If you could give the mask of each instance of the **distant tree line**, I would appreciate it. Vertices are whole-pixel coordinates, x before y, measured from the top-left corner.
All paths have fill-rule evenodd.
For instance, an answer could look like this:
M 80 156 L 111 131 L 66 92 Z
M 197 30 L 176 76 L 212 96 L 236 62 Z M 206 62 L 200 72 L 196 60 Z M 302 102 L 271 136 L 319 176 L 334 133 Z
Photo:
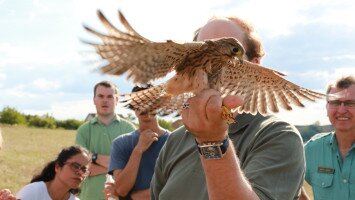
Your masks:
M 162 118 L 158 117 L 158 122 L 161 127 L 167 130 L 172 131 L 176 129 L 178 127 L 174 127 L 173 123 L 170 121 L 168 121 Z M 125 119 L 131 122 L 137 127 L 140 125 L 136 122 L 137 120 L 137 119 L 135 115 L 131 113 L 128 113 L 127 116 L 123 116 L 122 114 L 118 114 L 120 117 Z
M 80 125 L 84 123 L 84 121 L 73 119 L 62 120 L 58 120 L 51 116 L 52 115 L 46 114 L 41 116 L 37 115 L 30 115 L 24 114 L 18 111 L 14 108 L 9 107 L 5 107 L 0 113 L 0 123 L 4 124 L 15 125 L 22 125 L 31 127 L 48 128 L 50 129 L 61 128 L 69 130 L 76 130 Z M 172 125 L 172 123 L 163 119 L 159 118 L 158 121 L 160 126 L 172 132 L 175 128 Z M 121 115 L 119 116 L 133 122 L 135 120 L 135 116 L 129 113 L 127 117 Z M 136 126 L 139 124 L 135 124 Z
M 44 116 L 34 115 L 29 115 L 21 113 L 14 108 L 9 107 L 5 107 L 0 113 L 0 123 L 14 125 L 22 125 L 32 127 L 47 128 L 51 129 L 60 128 L 71 130 L 74 130 L 78 128 L 84 121 L 77 120 L 73 119 L 63 120 L 56 120 L 55 118 L 48 114 L 42 115 Z

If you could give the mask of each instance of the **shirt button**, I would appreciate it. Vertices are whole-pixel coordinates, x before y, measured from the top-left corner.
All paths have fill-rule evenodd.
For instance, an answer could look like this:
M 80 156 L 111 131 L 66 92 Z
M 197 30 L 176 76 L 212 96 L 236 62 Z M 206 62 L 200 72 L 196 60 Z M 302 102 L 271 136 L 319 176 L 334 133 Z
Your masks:
M 322 182 L 322 186 L 326 185 L 324 184 L 326 183 Z
M 343 179 L 343 183 L 347 183 L 348 182 L 347 179 Z

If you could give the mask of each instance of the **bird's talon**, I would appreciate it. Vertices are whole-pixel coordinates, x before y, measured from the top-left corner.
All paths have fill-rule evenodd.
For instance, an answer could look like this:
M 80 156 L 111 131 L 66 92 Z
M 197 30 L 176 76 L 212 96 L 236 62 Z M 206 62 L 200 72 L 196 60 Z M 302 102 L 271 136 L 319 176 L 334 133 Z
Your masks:
M 226 121 L 228 125 L 229 124 L 234 123 L 235 121 L 234 116 L 233 118 L 233 114 L 227 107 L 223 106 L 222 107 L 222 119 Z

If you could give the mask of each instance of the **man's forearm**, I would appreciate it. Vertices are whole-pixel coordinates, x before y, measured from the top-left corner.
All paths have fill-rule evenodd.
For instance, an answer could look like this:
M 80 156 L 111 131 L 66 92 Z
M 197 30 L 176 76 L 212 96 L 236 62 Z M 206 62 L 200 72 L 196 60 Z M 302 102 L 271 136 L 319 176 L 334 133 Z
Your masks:
M 136 181 L 136 179 L 138 174 L 138 170 L 143 152 L 141 152 L 136 148 L 134 148 L 128 162 L 127 163 L 124 169 L 120 170 L 115 170 L 114 173 L 116 184 L 115 185 L 117 193 L 122 196 L 126 196 L 128 193 L 133 187 Z
M 223 158 L 215 160 L 206 160 L 201 156 L 200 156 L 203 168 L 204 168 L 207 184 L 209 199 L 213 200 L 216 199 L 234 199 L 249 200 L 259 199 L 252 187 L 244 175 L 239 165 L 239 161 L 235 154 L 233 145 L 231 144 Z
M 102 174 L 106 174 L 108 171 L 109 156 L 101 154 L 98 154 L 97 156 L 97 160 L 96 158 L 95 163 L 91 163 L 90 170 L 90 176 L 94 176 Z
M 88 176 L 94 176 L 102 174 L 106 174 L 108 172 L 108 168 L 104 167 L 100 165 L 94 164 L 92 163 L 90 166 L 90 175 Z
M 110 158 L 110 156 L 101 154 L 98 154 L 96 162 L 96 164 L 106 168 L 107 170 L 108 168 Z

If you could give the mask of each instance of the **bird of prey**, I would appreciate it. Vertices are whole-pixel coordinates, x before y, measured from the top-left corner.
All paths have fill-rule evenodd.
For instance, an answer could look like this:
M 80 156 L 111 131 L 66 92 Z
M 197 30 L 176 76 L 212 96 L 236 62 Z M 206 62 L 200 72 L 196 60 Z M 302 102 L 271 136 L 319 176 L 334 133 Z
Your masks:
M 181 111 L 184 103 L 189 98 L 208 88 L 212 88 L 221 92 L 222 96 L 229 95 L 240 95 L 245 103 L 237 109 L 239 113 L 245 112 L 254 114 L 258 112 L 264 115 L 270 112 L 279 112 L 279 106 L 287 110 L 292 110 L 291 104 L 304 107 L 301 101 L 306 99 L 313 101 L 319 98 L 323 98 L 325 95 L 299 86 L 283 78 L 284 74 L 243 59 L 244 49 L 240 42 L 234 38 L 224 38 L 195 42 L 178 43 L 170 40 L 163 42 L 153 42 L 137 33 L 127 21 L 122 13 L 118 11 L 119 20 L 127 31 L 122 31 L 113 26 L 98 9 L 98 16 L 108 33 L 104 34 L 85 26 L 86 30 L 100 38 L 102 43 L 85 42 L 95 47 L 96 51 L 106 63 L 100 68 L 103 73 L 115 75 L 127 74 L 127 79 L 131 80 L 136 84 L 144 84 L 157 79 L 166 77 L 169 72 L 175 71 L 175 75 L 162 84 L 138 92 L 122 95 L 121 101 L 128 103 L 135 109 L 165 115 Z

